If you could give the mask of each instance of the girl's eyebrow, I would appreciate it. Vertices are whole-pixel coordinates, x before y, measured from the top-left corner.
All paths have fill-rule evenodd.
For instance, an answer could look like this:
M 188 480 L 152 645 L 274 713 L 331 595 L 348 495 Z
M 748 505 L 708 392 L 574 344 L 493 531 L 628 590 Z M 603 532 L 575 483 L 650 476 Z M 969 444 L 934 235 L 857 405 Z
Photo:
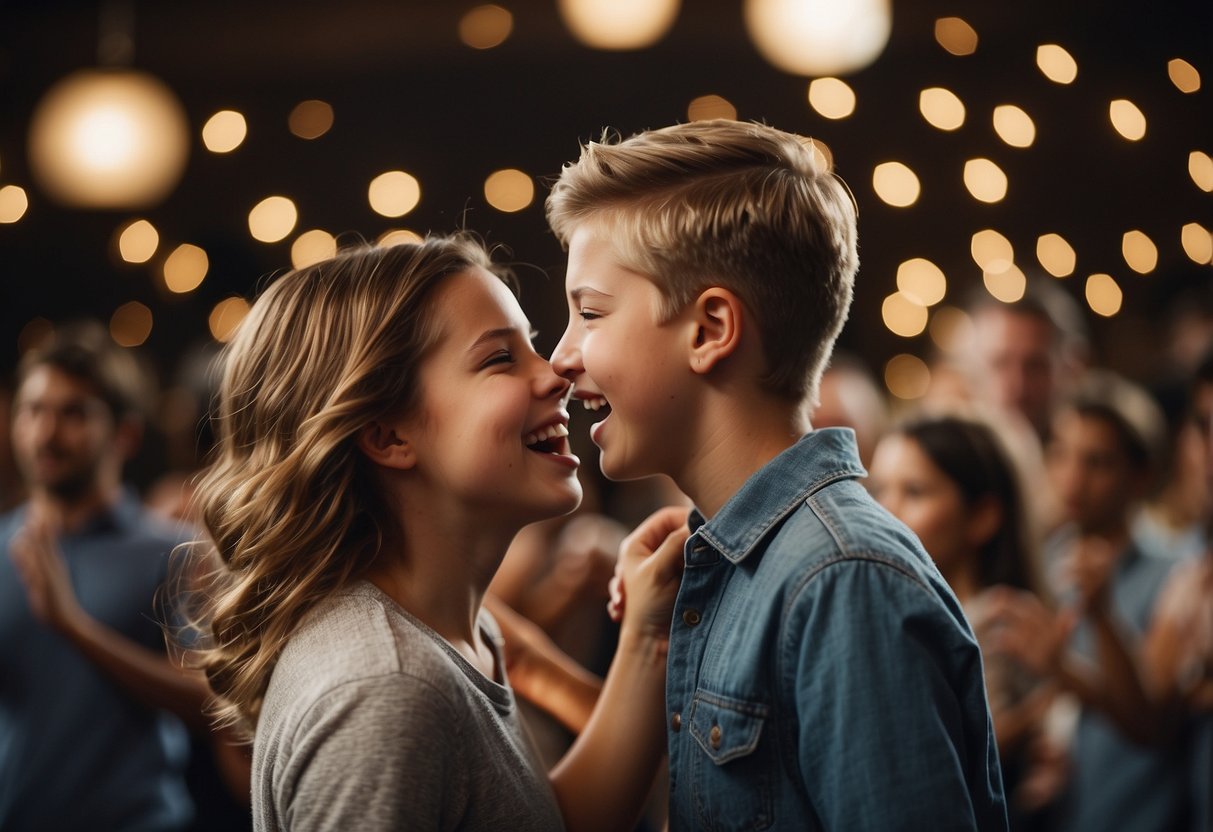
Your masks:
M 469 348 L 469 352 L 474 350 L 487 342 L 499 339 L 506 339 L 514 337 L 518 335 L 520 331 L 518 327 L 506 327 L 484 331 Z M 538 331 L 532 327 L 528 329 L 528 341 L 533 341 L 538 335 Z

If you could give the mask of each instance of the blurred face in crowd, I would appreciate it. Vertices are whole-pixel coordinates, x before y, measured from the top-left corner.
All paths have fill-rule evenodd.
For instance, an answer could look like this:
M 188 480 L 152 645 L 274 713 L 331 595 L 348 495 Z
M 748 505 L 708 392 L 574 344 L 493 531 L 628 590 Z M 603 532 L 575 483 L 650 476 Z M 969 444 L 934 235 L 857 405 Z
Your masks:
M 1205 507 L 1207 521 L 1213 525 L 1213 383 L 1201 383 L 1195 388 L 1192 404 L 1192 418 L 1202 446 L 1202 458 L 1206 479 L 1206 496 L 1208 503 Z
M 12 424 L 13 453 L 18 467 L 31 491 L 45 491 L 65 499 L 81 496 L 96 486 L 105 467 L 120 463 L 120 454 L 115 441 L 115 420 L 109 408 L 88 383 L 49 365 L 34 368 L 25 378 L 15 396 Z
M 977 313 L 974 320 L 973 378 L 975 387 L 981 398 L 1001 409 L 1022 414 L 1042 436 L 1048 430 L 1054 398 L 1059 385 L 1060 365 L 1055 332 L 1050 322 L 1036 315 L 995 307 L 985 307 Z
M 1053 432 L 1047 451 L 1046 462 L 1062 516 L 1086 533 L 1117 534 L 1124 530 L 1133 506 L 1143 492 L 1147 473 L 1134 463 L 1125 447 L 1123 438 L 1115 425 L 1104 418 L 1067 409 L 1060 412 L 1053 422 Z
M 970 513 L 962 492 L 955 482 L 939 469 L 915 439 L 894 432 L 881 440 L 875 450 L 870 468 L 869 486 L 873 495 L 880 503 L 914 532 L 937 565 L 946 576 L 965 559 L 974 555 L 980 544 L 972 542 L 968 522 Z

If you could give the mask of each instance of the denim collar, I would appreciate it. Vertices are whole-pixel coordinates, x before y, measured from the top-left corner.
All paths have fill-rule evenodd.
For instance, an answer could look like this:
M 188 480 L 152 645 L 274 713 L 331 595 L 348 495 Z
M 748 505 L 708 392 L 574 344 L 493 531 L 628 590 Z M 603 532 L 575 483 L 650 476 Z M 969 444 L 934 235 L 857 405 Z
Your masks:
M 815 492 L 836 480 L 867 476 L 858 456 L 854 432 L 849 428 L 825 428 L 808 433 L 752 475 L 711 520 L 707 522 L 699 509 L 693 509 L 688 520 L 690 529 L 734 564 L 741 562 L 755 549 L 771 529 Z

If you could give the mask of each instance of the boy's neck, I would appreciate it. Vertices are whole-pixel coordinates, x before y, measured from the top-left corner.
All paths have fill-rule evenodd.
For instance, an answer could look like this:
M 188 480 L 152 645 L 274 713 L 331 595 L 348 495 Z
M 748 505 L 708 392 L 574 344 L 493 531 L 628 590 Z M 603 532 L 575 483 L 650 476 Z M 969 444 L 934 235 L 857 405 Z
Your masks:
M 752 397 L 722 396 L 708 403 L 701 421 L 703 438 L 695 444 L 694 455 L 674 478 L 681 490 L 688 495 L 705 518 L 712 518 L 752 475 L 799 440 L 811 427 L 801 407 L 773 397 L 760 394 Z

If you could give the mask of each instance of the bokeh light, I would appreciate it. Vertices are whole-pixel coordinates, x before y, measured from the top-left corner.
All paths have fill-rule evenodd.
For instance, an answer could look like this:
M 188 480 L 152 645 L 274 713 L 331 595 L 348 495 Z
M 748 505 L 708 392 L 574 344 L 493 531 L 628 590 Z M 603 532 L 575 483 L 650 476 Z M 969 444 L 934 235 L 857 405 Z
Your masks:
M 288 128 L 293 135 L 306 140 L 312 140 L 320 137 L 327 133 L 332 127 L 334 122 L 334 112 L 332 106 L 323 100 L 312 99 L 301 102 L 294 107 L 288 117 Z
M 967 160 L 964 169 L 964 182 L 967 189 L 974 198 L 984 203 L 995 203 L 1005 198 L 1007 191 L 1008 184 L 1006 175 L 998 165 L 989 159 L 981 158 Z
M 16 185 L 7 185 L 0 188 L 0 223 L 9 224 L 17 222 L 25 215 L 29 205 L 27 193 L 24 189 Z
M 975 233 L 971 239 L 970 251 L 974 261 L 983 271 L 996 272 L 1001 272 L 1013 264 L 1014 258 L 1013 246 L 1005 236 L 993 229 L 985 229 Z
M 680 8 L 680 0 L 558 0 L 557 7 L 563 21 L 575 38 L 587 46 L 605 50 L 633 50 L 651 46 L 663 38 L 675 22 Z
M 1202 190 L 1206 192 L 1213 192 L 1213 158 L 1208 154 L 1202 151 L 1192 151 L 1189 155 L 1188 170 L 1193 182 Z
M 957 17 L 946 17 L 935 20 L 934 33 L 936 41 L 949 53 L 958 56 L 965 56 L 973 54 L 977 48 L 979 40 L 978 35 L 971 25 L 961 18 Z
M 1102 317 L 1112 317 L 1120 311 L 1123 300 L 1123 293 L 1116 281 L 1111 275 L 1099 273 L 1090 275 L 1086 281 L 1085 290 L 1085 297 L 1091 310 Z
M 511 213 L 523 210 L 534 201 L 534 184 L 530 176 L 518 169 L 504 169 L 493 172 L 484 182 L 484 192 L 486 200 L 491 206 L 503 212 Z
M 248 219 L 249 230 L 254 239 L 267 243 L 275 243 L 287 237 L 295 227 L 298 217 L 298 212 L 293 202 L 287 197 L 275 195 L 264 199 L 251 209 Z
M 159 245 L 159 235 L 155 227 L 147 219 L 137 219 L 122 227 L 118 234 L 117 247 L 119 254 L 124 261 L 134 264 L 145 263 L 154 255 Z
M 1158 251 L 1156 246 L 1150 238 L 1143 232 L 1139 230 L 1130 230 L 1122 236 L 1122 254 L 1126 263 L 1132 270 L 1141 274 L 1147 274 L 1156 268 L 1158 260 Z
M 1008 145 L 1018 148 L 1027 148 L 1033 144 L 1036 133 L 1035 125 L 1032 119 L 1024 110 L 1017 106 L 1008 104 L 996 106 L 993 115 L 993 127 L 1000 138 Z
M 337 242 L 335 237 L 327 231 L 320 229 L 313 229 L 300 234 L 291 245 L 291 258 L 292 266 L 296 269 L 301 269 L 331 258 L 337 254 Z
M 467 46 L 482 50 L 494 48 L 507 40 L 513 29 L 513 16 L 509 11 L 499 5 L 485 4 L 474 8 L 465 13 L 460 20 L 458 28 L 460 40 Z
M 242 297 L 229 297 L 215 305 L 208 317 L 208 328 L 213 338 L 220 342 L 228 342 L 235 333 L 237 327 L 249 312 L 250 308 L 249 304 Z
M 983 271 L 983 283 L 990 295 L 1005 303 L 1012 303 L 1021 299 L 1026 291 L 1027 282 L 1024 273 L 1016 265 L 1012 264 L 999 271 Z
M 403 216 L 413 210 L 420 201 L 421 193 L 419 182 L 411 175 L 402 171 L 388 171 L 376 177 L 371 181 L 368 191 L 368 197 L 371 208 L 381 215 L 393 218 Z
M 890 0 L 744 0 L 745 23 L 751 39 L 763 57 L 776 67 L 790 73 L 809 76 L 827 76 L 848 74 L 870 65 L 885 49 L 892 27 Z
M 1181 244 L 1188 257 L 1197 264 L 1205 264 L 1213 260 L 1213 240 L 1208 229 L 1196 222 L 1192 222 L 1183 226 L 1181 233 Z
M 1054 233 L 1048 233 L 1038 237 L 1036 251 L 1037 258 L 1043 268 L 1054 277 L 1061 278 L 1068 276 L 1074 272 L 1076 265 L 1076 252 L 1068 242 L 1061 235 Z
M 943 306 L 936 310 L 932 316 L 929 326 L 929 334 L 932 341 L 941 351 L 952 353 L 959 352 L 972 342 L 973 332 L 973 323 L 969 315 L 961 309 L 950 306 Z
M 947 288 L 946 276 L 936 264 L 924 258 L 912 258 L 901 263 L 897 269 L 896 282 L 899 292 L 912 301 L 922 306 L 927 307 L 937 304 L 944 298 Z
M 231 152 L 242 144 L 247 135 L 247 124 L 245 118 L 241 113 L 231 110 L 222 110 L 211 116 L 202 128 L 202 138 L 204 146 L 212 152 L 219 154 Z
M 178 246 L 166 259 L 163 265 L 163 274 L 165 285 L 171 292 L 180 294 L 190 292 L 199 286 L 205 278 L 209 268 L 209 258 L 204 250 L 192 244 L 185 243 Z
M 956 130 L 964 124 L 966 112 L 963 103 L 957 95 L 946 88 L 934 87 L 921 90 L 919 97 L 919 108 L 922 115 L 927 122 L 938 129 L 946 131 Z
M 873 171 L 873 187 L 878 197 L 887 204 L 896 207 L 908 207 L 918 200 L 921 188 L 917 175 L 907 166 L 901 162 L 892 161 L 878 164 Z
M 1201 86 L 1201 77 L 1199 71 L 1189 62 L 1181 58 L 1176 58 L 1168 61 L 1168 76 L 1177 89 L 1188 94 L 1198 91 Z
M 1132 102 L 1126 99 L 1118 99 L 1112 101 L 1109 106 L 1109 116 L 1115 130 L 1123 137 L 1131 141 L 1138 141 L 1146 135 L 1147 125 L 1144 113 Z
M 723 97 L 713 94 L 709 94 L 694 98 L 688 106 L 687 116 L 690 121 L 720 119 L 737 120 L 737 109 L 733 104 Z
M 902 337 L 913 337 L 919 335 L 925 330 L 928 320 L 929 314 L 927 309 L 900 292 L 895 292 L 885 298 L 882 305 L 882 319 L 886 327 L 893 333 Z
M 886 363 L 884 371 L 884 379 L 886 387 L 892 395 L 899 399 L 906 400 L 918 399 L 925 395 L 930 387 L 931 373 L 926 363 L 918 356 L 903 353 L 895 356 Z
M 848 117 L 854 112 L 856 104 L 856 96 L 852 88 L 840 79 L 832 77 L 815 78 L 808 86 L 808 100 L 813 109 L 825 118 L 836 120 Z
M 1038 46 L 1036 54 L 1036 62 L 1038 67 L 1047 79 L 1059 84 L 1070 84 L 1076 79 L 1078 71 L 1077 62 L 1069 52 L 1059 45 L 1055 44 L 1045 44 Z
M 391 229 L 381 234 L 377 241 L 377 245 L 387 247 L 402 244 L 415 244 L 423 241 L 423 236 L 414 231 L 407 229 Z
M 109 327 L 111 338 L 119 345 L 125 347 L 136 347 L 145 343 L 153 328 L 153 314 L 147 306 L 139 302 L 133 301 L 119 306 L 111 316 Z

